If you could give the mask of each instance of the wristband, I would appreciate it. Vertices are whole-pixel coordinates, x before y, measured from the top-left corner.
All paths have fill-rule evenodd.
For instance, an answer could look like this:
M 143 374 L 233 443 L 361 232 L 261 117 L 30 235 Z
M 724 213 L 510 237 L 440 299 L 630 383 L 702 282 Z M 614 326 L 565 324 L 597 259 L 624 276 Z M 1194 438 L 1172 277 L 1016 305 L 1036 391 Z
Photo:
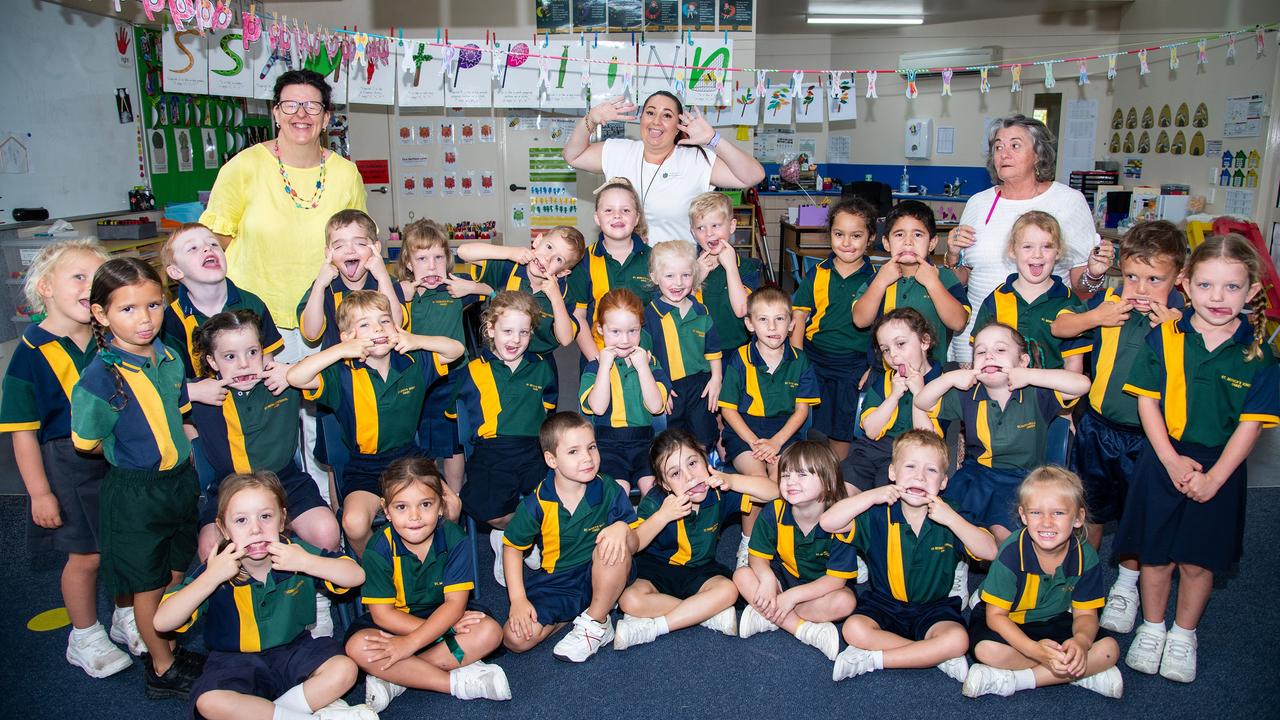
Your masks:
M 720 131 L 715 131 L 712 137 L 707 141 L 706 146 L 712 149 L 716 148 L 720 142 L 722 138 Z

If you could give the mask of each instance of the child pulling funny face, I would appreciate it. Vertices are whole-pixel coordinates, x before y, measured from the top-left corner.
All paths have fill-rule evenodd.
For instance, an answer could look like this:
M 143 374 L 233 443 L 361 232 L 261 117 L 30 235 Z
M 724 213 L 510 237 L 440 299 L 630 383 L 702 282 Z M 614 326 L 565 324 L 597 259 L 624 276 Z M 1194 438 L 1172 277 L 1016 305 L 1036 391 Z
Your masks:
M 369 237 L 366 231 L 358 222 L 332 229 L 327 251 L 328 259 L 344 278 L 350 282 L 358 281 L 368 268 L 370 260 L 381 255 L 378 239 Z
M 250 390 L 259 382 L 265 372 L 265 360 L 256 327 L 241 327 L 218 332 L 213 344 L 212 352 L 206 356 L 206 361 L 219 379 L 226 381 L 226 386 L 243 392 Z

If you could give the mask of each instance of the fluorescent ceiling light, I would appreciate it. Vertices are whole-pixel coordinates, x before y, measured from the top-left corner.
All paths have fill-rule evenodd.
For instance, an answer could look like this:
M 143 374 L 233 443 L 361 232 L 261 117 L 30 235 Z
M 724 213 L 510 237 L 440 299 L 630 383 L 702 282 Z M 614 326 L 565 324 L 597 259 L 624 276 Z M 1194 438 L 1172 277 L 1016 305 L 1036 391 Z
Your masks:
M 923 17 L 860 16 L 809 15 L 806 23 L 818 25 L 824 24 L 831 25 L 922 25 L 924 21 Z

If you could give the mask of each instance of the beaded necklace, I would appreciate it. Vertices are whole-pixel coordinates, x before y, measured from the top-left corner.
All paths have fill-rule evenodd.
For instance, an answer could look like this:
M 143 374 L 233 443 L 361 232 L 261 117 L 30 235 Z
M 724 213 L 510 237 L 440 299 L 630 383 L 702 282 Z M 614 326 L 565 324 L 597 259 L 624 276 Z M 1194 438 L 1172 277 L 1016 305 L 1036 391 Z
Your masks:
M 324 192 L 327 169 L 326 161 L 329 154 L 327 150 L 321 150 L 320 172 L 319 177 L 315 184 L 315 191 L 310 199 L 304 202 L 297 193 L 285 169 L 277 140 L 273 145 L 273 153 L 277 161 L 279 173 L 283 181 L 285 193 L 289 195 L 294 202 L 295 208 L 303 210 L 314 209 L 318 207 Z

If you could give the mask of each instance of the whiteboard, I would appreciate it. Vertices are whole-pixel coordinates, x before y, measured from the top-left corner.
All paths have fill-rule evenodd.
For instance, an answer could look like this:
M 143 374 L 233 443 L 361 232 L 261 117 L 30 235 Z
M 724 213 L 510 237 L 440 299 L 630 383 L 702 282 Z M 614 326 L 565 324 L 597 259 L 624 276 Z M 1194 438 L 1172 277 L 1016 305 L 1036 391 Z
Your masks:
M 128 210 L 128 190 L 147 181 L 141 178 L 137 134 L 142 112 L 133 27 L 126 23 L 49 3 L 28 1 L 6 4 L 4 40 L 0 44 L 0 145 L 11 136 L 26 145 L 26 173 L 14 173 L 14 164 L 6 160 L 0 173 L 0 223 L 11 223 L 13 207 L 45 207 L 53 218 Z M 135 120 L 121 125 L 116 100 L 117 88 L 127 89 Z M 117 32 L 122 31 L 129 44 L 123 56 L 117 49 Z

